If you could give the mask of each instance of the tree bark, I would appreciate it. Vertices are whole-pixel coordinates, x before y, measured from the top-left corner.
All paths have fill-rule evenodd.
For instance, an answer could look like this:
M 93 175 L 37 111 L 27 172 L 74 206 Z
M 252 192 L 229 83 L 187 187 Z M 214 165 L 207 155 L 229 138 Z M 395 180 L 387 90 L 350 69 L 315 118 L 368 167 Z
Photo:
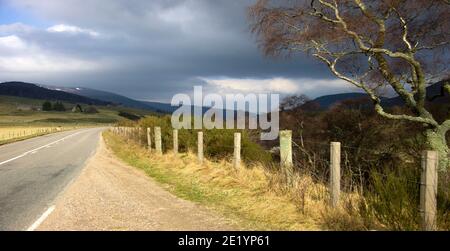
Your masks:
M 449 156 L 450 150 L 448 146 L 446 138 L 446 133 L 450 130 L 446 126 L 442 125 L 438 127 L 433 129 L 427 129 L 424 134 L 425 134 L 425 138 L 427 146 L 431 150 L 437 151 L 439 154 L 439 171 L 444 172 L 450 170 L 450 165 Z

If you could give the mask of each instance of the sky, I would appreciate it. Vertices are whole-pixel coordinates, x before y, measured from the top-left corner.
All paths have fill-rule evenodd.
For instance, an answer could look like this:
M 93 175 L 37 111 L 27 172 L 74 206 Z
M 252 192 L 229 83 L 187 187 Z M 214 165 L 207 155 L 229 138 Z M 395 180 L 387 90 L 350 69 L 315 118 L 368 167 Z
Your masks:
M 117 0 L 92 0 L 88 1 L 70 0 L 0 0 L 0 81 L 23 81 L 47 85 L 71 87 L 85 87 L 108 91 L 142 100 L 169 102 L 176 93 L 192 93 L 194 84 L 203 86 L 206 93 L 277 93 L 282 95 L 305 94 L 313 98 L 321 95 L 355 91 L 348 84 L 334 78 L 325 66 L 311 58 L 300 54 L 287 58 L 272 58 L 263 56 L 256 43 L 257 38 L 249 32 L 249 26 L 246 14 L 247 9 L 255 0 Z

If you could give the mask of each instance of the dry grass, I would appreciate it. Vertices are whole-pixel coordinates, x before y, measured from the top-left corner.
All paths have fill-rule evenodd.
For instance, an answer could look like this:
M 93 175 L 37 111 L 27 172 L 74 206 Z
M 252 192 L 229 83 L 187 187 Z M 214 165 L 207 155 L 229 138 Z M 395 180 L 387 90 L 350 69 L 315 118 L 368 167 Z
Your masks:
M 170 153 L 163 155 L 151 154 L 144 148 L 132 142 L 126 142 L 121 138 L 108 132 L 104 134 L 106 143 L 118 157 L 126 162 L 143 170 L 150 176 L 162 184 L 169 190 L 180 197 L 203 204 L 214 209 L 235 220 L 245 229 L 260 230 L 319 230 L 323 229 L 321 217 L 325 207 L 326 188 L 322 185 L 316 184 L 306 176 L 296 176 L 291 187 L 286 186 L 282 175 L 275 171 L 269 171 L 259 165 L 234 169 L 230 161 L 224 160 L 217 162 L 206 161 L 199 165 L 195 154 L 189 153 L 177 154 Z M 123 147 L 126 143 L 127 147 Z

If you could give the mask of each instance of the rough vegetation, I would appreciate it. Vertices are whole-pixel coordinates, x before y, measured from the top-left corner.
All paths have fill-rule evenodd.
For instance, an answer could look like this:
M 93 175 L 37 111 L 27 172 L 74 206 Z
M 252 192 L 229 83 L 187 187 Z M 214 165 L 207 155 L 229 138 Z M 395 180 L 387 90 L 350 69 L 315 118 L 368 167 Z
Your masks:
M 293 186 L 288 186 L 280 166 L 276 151 L 269 151 L 279 145 L 278 141 L 268 142 L 258 142 L 257 132 L 243 131 L 243 149 L 242 156 L 245 161 L 247 171 L 258 170 L 265 174 L 264 189 L 287 195 L 300 214 L 310 215 L 311 203 L 319 209 L 313 219 L 323 229 L 356 230 L 420 230 L 419 200 L 421 153 L 427 147 L 420 126 L 413 123 L 391 120 L 379 116 L 362 101 L 355 100 L 344 102 L 327 111 L 311 109 L 311 104 L 292 107 L 282 112 L 280 124 L 293 131 L 293 143 L 295 171 L 295 181 Z M 163 149 L 168 154 L 161 158 L 151 155 L 154 163 L 171 163 L 171 168 L 177 171 L 164 178 L 164 182 L 172 182 L 171 179 L 179 179 L 178 175 L 198 175 L 202 178 L 202 172 L 184 168 L 189 164 L 195 165 L 195 155 L 185 153 L 196 152 L 197 134 L 195 130 L 179 130 L 179 138 L 182 163 L 170 153 L 172 149 L 172 130 L 169 117 L 148 117 L 138 122 L 122 122 L 121 126 L 138 126 L 142 127 L 139 141 L 145 154 L 146 136 L 145 128 L 162 127 Z M 233 172 L 229 161 L 233 150 L 233 130 L 205 130 L 205 154 L 215 168 L 231 168 L 228 172 Z M 331 209 L 327 207 L 328 196 L 329 144 L 332 140 L 342 142 L 342 188 L 343 192 L 340 209 Z M 438 207 L 438 229 L 450 229 L 450 190 L 447 185 L 449 177 L 441 174 L 439 180 Z M 402 112 L 397 110 L 403 108 L 392 108 L 392 112 Z M 141 156 L 136 156 L 135 161 L 141 162 Z M 226 177 L 220 176 L 214 178 L 220 180 Z M 429 106 L 432 110 L 441 108 Z M 256 179 L 248 182 L 259 182 Z M 438 111 L 435 116 L 440 116 Z
M 281 185 L 283 178 L 276 172 L 269 170 L 258 164 L 250 165 L 236 170 L 228 160 L 207 161 L 203 164 L 199 164 L 194 153 L 189 152 L 181 153 L 176 156 L 169 151 L 164 155 L 150 154 L 145 146 L 132 140 L 127 140 L 111 133 L 104 133 L 106 143 L 117 156 L 129 164 L 143 170 L 170 191 L 179 197 L 199 203 L 215 209 L 238 223 L 242 228 L 252 230 L 321 230 L 320 213 L 324 206 L 323 199 L 325 188 L 319 184 L 314 184 L 307 178 L 298 177 L 295 183 L 297 188 L 308 183 L 307 189 L 303 191 L 303 195 L 298 197 L 298 190 L 294 188 L 289 189 Z
M 411 122 L 391 120 L 380 116 L 366 105 L 364 100 L 348 100 L 326 111 L 311 110 L 311 105 L 297 107 L 282 113 L 280 123 L 284 129 L 292 129 L 293 133 L 295 164 L 298 172 L 310 175 L 315 182 L 326 183 L 329 169 L 329 142 L 337 141 L 342 143 L 342 190 L 348 193 L 357 193 L 359 200 L 349 199 L 344 199 L 342 210 L 324 214 L 328 226 L 340 229 L 370 229 L 415 230 L 420 229 L 419 204 L 419 198 L 421 163 L 420 157 L 423 150 L 429 149 L 426 143 L 426 136 L 421 126 Z M 450 205 L 448 175 L 442 173 L 439 178 L 438 209 L 439 214 L 438 227 L 442 229 L 450 229 L 449 219 Z M 427 104 L 428 109 L 433 112 L 436 118 L 445 118 L 448 107 L 441 104 Z M 388 110 L 393 113 L 399 113 L 406 112 L 400 107 L 394 107 Z M 276 141 L 271 143 L 276 146 Z
M 450 152 L 445 134 L 450 130 L 450 118 L 447 114 L 442 120 L 438 118 L 425 106 L 428 101 L 427 88 L 429 83 L 448 79 L 450 72 L 448 61 L 448 50 L 450 46 L 450 33 L 444 32 L 450 28 L 449 2 L 441 0 L 420 0 L 398 1 L 385 0 L 371 1 L 358 0 L 326 1 L 289 1 L 259 0 L 248 9 L 252 30 L 258 37 L 258 41 L 263 53 L 270 56 L 286 54 L 304 53 L 324 64 L 336 78 L 346 82 L 350 86 L 358 88 L 366 93 L 372 102 L 376 112 L 386 119 L 417 124 L 423 132 L 423 142 L 428 148 L 439 152 L 440 171 L 445 174 L 450 168 L 450 162 L 448 156 Z M 396 113 L 387 110 L 382 104 L 382 94 L 387 90 L 393 90 L 404 103 L 404 108 Z M 450 83 L 446 81 L 442 87 L 442 95 L 450 95 Z M 405 127 L 398 130 L 407 130 Z

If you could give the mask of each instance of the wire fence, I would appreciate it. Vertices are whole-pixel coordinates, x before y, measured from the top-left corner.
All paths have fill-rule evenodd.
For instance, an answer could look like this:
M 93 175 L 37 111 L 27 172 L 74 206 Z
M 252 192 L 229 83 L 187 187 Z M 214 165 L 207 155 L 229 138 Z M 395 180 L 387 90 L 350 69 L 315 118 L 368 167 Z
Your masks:
M 289 138 L 289 147 L 280 144 L 276 149 L 269 152 L 278 160 L 282 172 L 287 175 L 309 175 L 315 182 L 329 186 L 330 196 L 339 196 L 340 191 L 348 193 L 358 192 L 364 194 L 364 190 L 369 190 L 378 185 L 378 192 L 383 192 L 385 197 L 390 197 L 390 192 L 394 193 L 398 191 L 388 191 L 399 184 L 407 184 L 413 192 L 416 191 L 412 197 L 413 202 L 418 204 L 415 211 L 421 214 L 425 222 L 423 229 L 435 229 L 437 174 L 437 168 L 439 160 L 436 155 L 425 156 L 421 153 L 414 156 L 393 156 L 390 149 L 381 150 L 358 147 L 339 144 L 338 164 L 333 158 L 333 146 L 329 143 L 307 140 L 295 141 Z M 211 148 L 222 153 L 221 157 L 225 156 L 232 157 L 234 162 L 241 157 L 241 152 L 245 155 L 245 146 L 240 140 L 236 143 L 236 139 L 230 138 L 224 141 L 218 139 L 225 135 L 202 135 L 201 142 L 179 142 L 177 133 L 177 139 L 173 140 L 174 133 L 166 132 L 156 135 L 155 130 L 140 128 L 115 127 L 112 131 L 151 149 L 156 149 L 156 142 L 164 142 L 164 151 L 176 148 L 182 151 L 194 150 L 199 152 L 199 158 L 203 158 L 203 152 L 207 152 Z M 398 165 L 407 166 L 408 172 L 399 171 Z M 190 131 L 194 136 L 198 131 Z M 239 153 L 235 150 L 238 145 Z M 338 178 L 338 185 L 334 184 Z

